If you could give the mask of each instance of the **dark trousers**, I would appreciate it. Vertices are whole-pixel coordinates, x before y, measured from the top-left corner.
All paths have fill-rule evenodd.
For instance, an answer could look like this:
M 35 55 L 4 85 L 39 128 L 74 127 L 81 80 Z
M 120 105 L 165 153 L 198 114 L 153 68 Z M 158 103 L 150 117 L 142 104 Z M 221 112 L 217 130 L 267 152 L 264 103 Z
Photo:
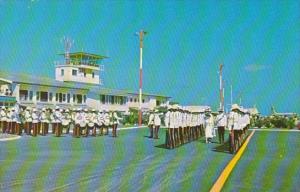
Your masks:
M 117 137 L 117 125 L 119 124 L 113 124 L 112 127 L 112 137 Z
M 41 135 L 44 136 L 47 134 L 48 124 L 49 123 L 41 122 L 40 125 Z
M 225 126 L 224 128 L 224 126 L 218 126 L 218 131 L 219 141 L 220 143 L 224 143 Z
M 33 132 L 32 136 L 36 137 L 38 133 L 38 123 L 32 123 Z
M 158 135 L 160 126 L 155 126 L 154 135 L 154 139 L 158 139 Z
M 148 126 L 149 128 L 150 135 L 149 138 L 153 138 L 153 126 L 155 125 L 150 125 Z
M 60 137 L 62 133 L 62 128 L 61 123 L 54 123 L 55 127 L 54 129 L 55 131 L 55 135 L 56 137 Z
M 80 125 L 79 124 L 75 124 L 73 131 L 73 137 L 77 137 L 76 138 L 80 137 Z

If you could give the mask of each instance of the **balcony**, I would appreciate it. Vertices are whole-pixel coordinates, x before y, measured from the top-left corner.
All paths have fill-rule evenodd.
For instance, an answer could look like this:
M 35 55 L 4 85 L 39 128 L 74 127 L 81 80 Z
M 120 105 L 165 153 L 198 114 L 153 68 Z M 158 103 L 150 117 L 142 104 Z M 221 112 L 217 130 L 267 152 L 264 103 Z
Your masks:
M 99 71 L 104 71 L 104 65 L 94 63 L 82 62 L 71 62 L 68 64 L 67 64 L 64 62 L 54 62 L 56 67 L 66 67 L 70 66 L 80 68 L 89 69 Z

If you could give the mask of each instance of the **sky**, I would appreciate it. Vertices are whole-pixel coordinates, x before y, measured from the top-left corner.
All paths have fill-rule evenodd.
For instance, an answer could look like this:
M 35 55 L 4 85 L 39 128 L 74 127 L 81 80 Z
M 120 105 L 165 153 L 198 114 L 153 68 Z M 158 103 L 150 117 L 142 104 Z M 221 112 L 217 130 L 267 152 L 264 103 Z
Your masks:
M 103 62 L 105 70 L 101 75 L 104 82 L 104 87 L 138 91 L 139 69 L 139 41 L 135 33 L 142 29 L 148 32 L 144 39 L 143 62 L 143 91 L 171 96 L 172 100 L 184 105 L 209 105 L 217 109 L 219 101 L 219 83 L 218 70 L 220 63 L 224 65 L 223 71 L 225 90 L 225 103 L 228 108 L 231 102 L 230 89 L 232 84 L 233 102 L 240 103 L 246 107 L 256 106 L 262 114 L 269 114 L 273 104 L 278 112 L 295 112 L 300 113 L 300 0 L 274 1 L 270 0 L 232 1 L 228 0 L 220 1 L 207 0 L 173 1 L 116 1 L 70 1 L 58 0 L 48 1 L 44 0 L 16 1 L 0 0 L 0 69 L 12 73 L 24 73 L 41 76 L 54 77 L 54 62 L 63 60 L 59 54 L 65 51 L 61 39 L 65 36 L 74 40 L 71 52 L 82 51 L 108 56 Z

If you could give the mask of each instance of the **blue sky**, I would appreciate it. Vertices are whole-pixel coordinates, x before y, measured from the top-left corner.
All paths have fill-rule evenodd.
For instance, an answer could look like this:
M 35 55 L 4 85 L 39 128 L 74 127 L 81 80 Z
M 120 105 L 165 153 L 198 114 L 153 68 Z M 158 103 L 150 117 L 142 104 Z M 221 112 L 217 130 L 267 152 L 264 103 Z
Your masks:
M 251 106 L 256 105 L 263 114 L 268 114 L 272 105 L 279 111 L 300 112 L 300 1 L 254 1 L 102 1 L 44 1 L 40 0 L 28 1 L 6 1 L 0 0 L 0 57 L 1 69 L 13 73 L 13 71 L 45 76 L 54 77 L 54 61 L 63 59 L 57 54 L 63 52 L 64 48 L 60 41 L 66 35 L 75 41 L 72 51 L 86 51 L 111 57 L 104 61 L 105 71 L 102 75 L 105 87 L 138 90 L 139 44 L 134 32 L 144 29 L 149 32 L 144 41 L 144 91 L 172 96 L 174 100 L 184 104 L 207 104 L 217 108 L 218 104 L 218 68 L 220 63 L 224 63 L 225 97 L 225 103 L 230 104 L 230 83 L 233 87 L 233 100 L 238 103 L 240 94 L 243 106 Z

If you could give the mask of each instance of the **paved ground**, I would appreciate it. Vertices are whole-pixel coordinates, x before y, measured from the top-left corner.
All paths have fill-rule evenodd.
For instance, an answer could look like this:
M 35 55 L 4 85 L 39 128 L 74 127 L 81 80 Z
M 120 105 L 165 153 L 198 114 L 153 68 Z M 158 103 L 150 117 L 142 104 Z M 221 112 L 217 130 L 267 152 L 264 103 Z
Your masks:
M 164 138 L 164 130 L 161 130 L 160 140 L 154 140 L 144 137 L 148 134 L 146 128 L 120 131 L 117 139 L 108 136 L 102 137 L 93 137 L 76 139 L 69 136 L 58 138 L 52 136 L 40 137 L 36 138 L 25 136 L 17 140 L 5 142 L 0 142 L 0 191 L 95 191 L 204 191 L 208 191 L 223 169 L 232 157 L 232 155 L 227 153 L 212 151 L 219 145 L 215 143 L 206 145 L 203 140 L 196 141 L 181 147 L 174 150 L 170 150 L 163 148 Z
M 267 130 L 269 131 L 256 131 L 249 144 L 245 152 L 234 169 L 223 189 L 223 191 L 292 191 L 300 191 L 300 132 L 285 132 L 273 131 Z

